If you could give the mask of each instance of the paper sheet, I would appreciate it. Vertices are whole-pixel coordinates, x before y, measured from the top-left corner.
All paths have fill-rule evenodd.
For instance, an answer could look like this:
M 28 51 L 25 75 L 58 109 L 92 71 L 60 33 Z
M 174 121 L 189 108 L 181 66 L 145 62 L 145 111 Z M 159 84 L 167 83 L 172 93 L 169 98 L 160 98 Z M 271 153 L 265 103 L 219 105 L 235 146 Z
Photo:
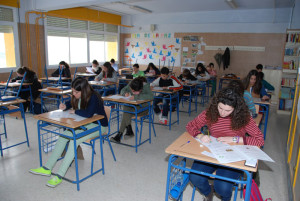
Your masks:
M 81 121 L 87 119 L 85 118 L 75 114 L 70 114 L 69 111 L 55 110 L 57 111 L 54 111 L 50 112 L 50 114 L 49 118 L 54 118 L 52 119 L 59 118 L 71 118 L 75 120 L 73 121 Z
M 245 145 L 237 145 L 232 147 L 236 150 L 240 152 L 246 156 L 244 157 L 246 157 L 250 159 L 264 160 L 265 161 L 274 162 L 268 155 L 259 148 L 257 146 Z
M 163 90 L 163 88 L 161 87 L 154 87 L 153 90 Z
M 136 101 L 134 100 L 130 100 L 131 96 L 125 97 L 126 96 L 117 95 L 113 95 L 108 98 L 116 99 L 118 100 L 119 99 L 123 99 L 127 101 Z
M 94 74 L 93 70 L 92 72 L 92 67 L 86 67 L 87 72 L 90 73 Z

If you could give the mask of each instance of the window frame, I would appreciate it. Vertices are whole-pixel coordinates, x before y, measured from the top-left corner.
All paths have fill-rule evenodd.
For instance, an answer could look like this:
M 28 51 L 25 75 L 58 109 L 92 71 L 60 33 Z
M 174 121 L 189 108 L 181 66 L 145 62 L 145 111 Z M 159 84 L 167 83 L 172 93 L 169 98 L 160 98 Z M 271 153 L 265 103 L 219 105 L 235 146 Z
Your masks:
M 0 21 L 0 25 L 5 25 L 14 27 L 13 28 L 14 41 L 15 49 L 15 56 L 16 66 L 14 67 L 1 67 L 0 69 L 0 73 L 10 72 L 12 70 L 16 70 L 21 65 L 20 60 L 20 51 L 19 44 L 20 46 L 19 39 L 18 22 L 17 8 L 6 6 L 1 5 L 1 7 L 12 9 L 13 12 L 13 16 L 14 20 L 13 22 L 4 21 Z
M 100 31 L 90 30 L 90 21 L 82 20 L 87 22 L 87 30 L 77 29 L 71 29 L 70 26 L 70 19 L 66 19 L 68 20 L 68 28 L 55 27 L 49 26 L 47 24 L 47 18 L 44 18 L 44 23 L 45 43 L 45 54 L 47 68 L 52 69 L 58 68 L 58 64 L 53 65 L 49 65 L 49 59 L 48 54 L 49 56 L 48 49 L 48 29 L 51 30 L 59 30 L 66 31 L 68 32 L 69 46 L 69 61 L 71 61 L 70 44 L 70 32 L 75 32 L 86 33 L 87 35 L 87 63 L 69 63 L 70 67 L 79 67 L 91 65 L 89 61 L 90 57 L 90 34 L 97 34 L 112 35 L 117 36 L 117 58 L 114 60 L 118 60 L 119 55 L 120 43 L 119 44 L 120 36 L 120 26 L 118 26 L 118 32 L 116 33 L 110 32 L 106 32 L 106 25 L 104 22 L 104 31 Z M 104 57 L 106 57 L 106 51 L 104 47 Z M 106 61 L 110 61 L 111 58 L 105 58 Z M 100 65 L 104 63 L 105 61 L 103 62 L 99 62 Z

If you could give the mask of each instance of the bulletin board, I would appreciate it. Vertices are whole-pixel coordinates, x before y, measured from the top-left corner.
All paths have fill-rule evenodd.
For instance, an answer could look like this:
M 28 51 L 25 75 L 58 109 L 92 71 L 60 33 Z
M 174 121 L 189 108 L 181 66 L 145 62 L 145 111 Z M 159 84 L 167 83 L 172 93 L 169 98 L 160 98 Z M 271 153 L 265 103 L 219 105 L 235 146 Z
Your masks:
M 180 58 L 181 42 L 181 38 L 174 38 L 174 34 L 170 33 L 136 33 L 138 34 L 133 34 L 128 38 L 124 38 L 124 56 L 123 60 L 125 64 L 130 64 L 137 63 L 143 65 L 147 65 L 151 62 L 162 67 L 163 66 L 169 66 L 167 67 L 176 66 L 180 66 L 181 64 Z

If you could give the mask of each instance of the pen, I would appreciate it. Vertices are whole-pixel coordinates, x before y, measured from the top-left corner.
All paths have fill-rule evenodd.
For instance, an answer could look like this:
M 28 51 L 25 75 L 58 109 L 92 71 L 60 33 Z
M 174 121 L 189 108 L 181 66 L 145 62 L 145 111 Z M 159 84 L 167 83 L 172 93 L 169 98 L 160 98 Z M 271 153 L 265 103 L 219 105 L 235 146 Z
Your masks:
M 185 145 L 190 143 L 190 141 L 185 142 L 187 143 L 182 144 L 179 148 L 183 147 Z

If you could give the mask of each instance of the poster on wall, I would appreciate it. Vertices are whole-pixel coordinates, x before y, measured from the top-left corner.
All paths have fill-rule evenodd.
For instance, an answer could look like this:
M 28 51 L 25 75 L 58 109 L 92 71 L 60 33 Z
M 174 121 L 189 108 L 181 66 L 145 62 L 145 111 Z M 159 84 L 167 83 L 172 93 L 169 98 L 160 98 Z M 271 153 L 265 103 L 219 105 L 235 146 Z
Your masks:
M 132 64 L 136 63 L 144 65 L 148 65 L 151 62 L 158 66 L 162 67 L 165 66 L 169 67 L 176 66 L 180 66 L 180 60 L 181 38 L 174 38 L 174 35 L 171 33 L 140 33 L 136 34 L 131 34 L 131 38 L 125 38 L 124 60 L 126 64 Z

